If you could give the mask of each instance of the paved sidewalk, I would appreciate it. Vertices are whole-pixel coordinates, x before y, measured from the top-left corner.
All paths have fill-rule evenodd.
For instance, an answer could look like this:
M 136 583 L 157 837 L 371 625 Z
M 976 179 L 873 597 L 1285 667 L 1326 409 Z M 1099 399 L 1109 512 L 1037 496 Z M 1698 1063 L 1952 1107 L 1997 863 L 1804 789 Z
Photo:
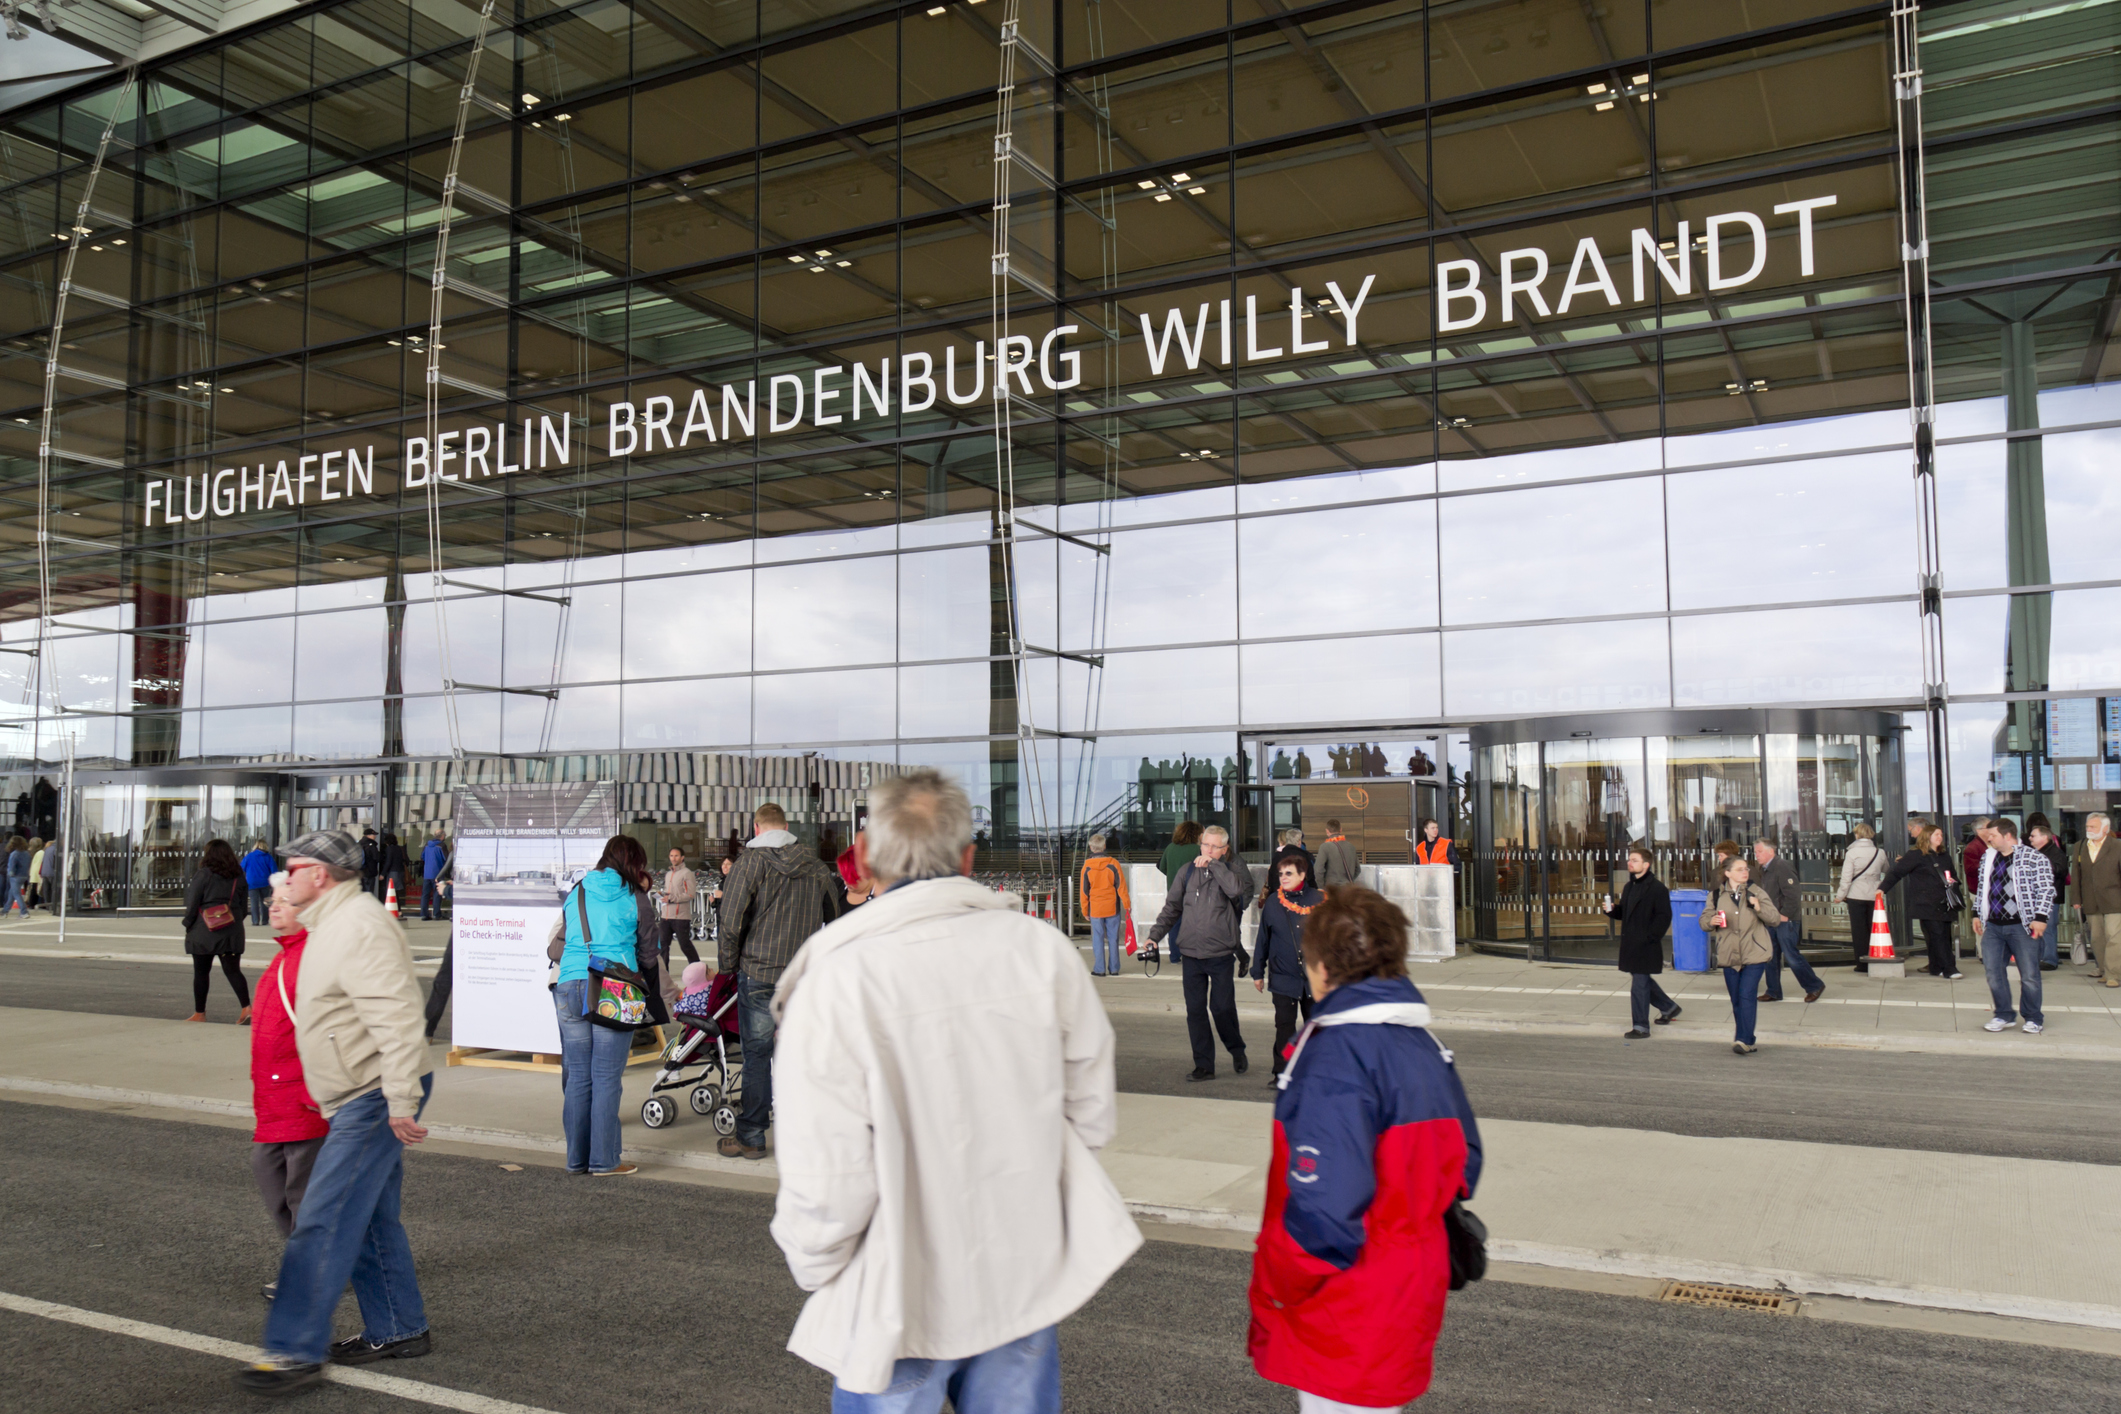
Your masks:
M 1822 971 L 1826 994 L 1809 1006 L 1786 974 L 1784 1002 L 1760 1005 L 1756 1034 L 1762 1047 L 1787 1044 L 1963 1054 L 2007 1047 L 2010 1053 L 2121 1061 L 2121 988 L 2106 988 L 2070 963 L 2044 975 L 2044 1034 L 1982 1031 L 1994 1010 L 1978 959 L 1968 957 L 1966 978 L 1955 983 L 1914 973 L 1901 980 L 1875 980 L 1844 967 Z M 1432 1008 L 1437 1029 L 1499 1029 L 1619 1037 L 1631 1025 L 1627 977 L 1611 967 L 1522 961 L 1463 950 L 1452 960 L 1412 967 L 1412 978 Z M 1669 1038 L 1728 1043 L 1734 1038 L 1730 1002 L 1721 973 L 1684 974 L 1667 971 L 1659 982 L 1683 1009 L 1679 1020 L 1658 1030 L 1657 1041 Z M 1181 1007 L 1175 966 L 1147 979 L 1138 966 L 1097 983 L 1110 1008 L 1129 1012 Z M 1240 1012 L 1271 1018 L 1271 1005 L 1245 982 L 1239 983 Z
M 86 960 L 191 965 L 184 948 L 181 920 L 173 917 L 144 917 L 97 913 L 75 915 L 66 920 L 63 941 L 58 919 L 41 911 L 27 919 L 0 919 L 0 956 L 53 957 Z M 425 975 L 439 964 L 449 939 L 448 922 L 419 922 L 416 913 L 402 920 L 417 964 Z M 247 971 L 262 971 L 274 953 L 269 929 L 250 925 L 246 917 L 246 949 L 241 962 Z
M 1483 1123 L 1488 1169 L 1474 1207 L 1490 1225 L 1496 1259 L 1609 1274 L 1723 1281 L 2121 1330 L 2121 1271 L 2109 1242 L 2087 1239 L 2089 1216 L 2121 1207 L 2121 1167 L 1511 1121 Z M 248 1035 L 237 1028 L 23 1009 L 0 1010 L 0 1098 L 62 1097 L 236 1119 L 249 1116 Z M 1132 1209 L 1145 1218 L 1241 1232 L 1256 1229 L 1269 1154 L 1270 1104 L 1123 1093 L 1119 1138 L 1101 1157 Z M 426 1117 L 442 1144 L 552 1155 L 561 1150 L 556 1076 L 481 1068 L 443 1069 L 445 1047 L 435 1046 L 437 1087 Z M 653 1068 L 630 1068 L 621 1114 L 628 1157 L 649 1166 L 707 1171 L 746 1185 L 771 1185 L 775 1166 L 719 1157 L 712 1125 L 683 1106 L 672 1127 L 651 1132 L 638 1120 Z M 1164 1005 L 1138 982 L 1128 1008 Z M 1970 1195 L 2008 1193 L 2009 1203 L 1972 1201 Z

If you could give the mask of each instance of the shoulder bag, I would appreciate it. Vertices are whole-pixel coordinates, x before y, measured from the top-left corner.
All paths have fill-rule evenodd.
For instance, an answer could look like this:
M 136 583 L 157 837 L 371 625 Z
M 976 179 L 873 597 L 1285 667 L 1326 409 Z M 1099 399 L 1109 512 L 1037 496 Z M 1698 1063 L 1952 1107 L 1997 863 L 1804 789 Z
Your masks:
M 1963 883 L 1951 874 L 1948 868 L 1938 868 L 1942 887 L 1944 906 L 1948 914 L 1956 914 L 1967 907 L 1967 898 Z
M 1455 1291 L 1484 1278 L 1488 1260 L 1485 1246 L 1488 1234 L 1485 1223 L 1464 1206 L 1463 1199 L 1455 1198 L 1443 1216 L 1449 1259 L 1450 1280 L 1449 1289 Z M 1450 1052 L 1432 1033 L 1428 1033 L 1447 1067 L 1455 1071 L 1455 1062 Z
M 644 979 L 639 973 L 619 962 L 597 958 L 592 950 L 588 958 L 588 980 L 582 1016 L 593 1023 L 612 1029 L 630 1032 L 650 1022 Z M 586 950 L 593 941 L 584 892 L 578 886 L 574 896 Z

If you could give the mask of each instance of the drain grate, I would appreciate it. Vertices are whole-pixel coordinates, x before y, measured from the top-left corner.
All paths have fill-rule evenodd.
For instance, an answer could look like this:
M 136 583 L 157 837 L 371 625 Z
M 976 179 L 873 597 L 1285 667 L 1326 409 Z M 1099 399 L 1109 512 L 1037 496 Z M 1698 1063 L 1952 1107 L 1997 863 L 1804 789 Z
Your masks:
M 1796 1315 L 1801 1303 L 1797 1296 L 1782 1292 L 1697 1282 L 1671 1281 L 1666 1284 L 1659 1297 L 1662 1301 L 1694 1304 L 1730 1310 L 1745 1310 L 1784 1315 Z

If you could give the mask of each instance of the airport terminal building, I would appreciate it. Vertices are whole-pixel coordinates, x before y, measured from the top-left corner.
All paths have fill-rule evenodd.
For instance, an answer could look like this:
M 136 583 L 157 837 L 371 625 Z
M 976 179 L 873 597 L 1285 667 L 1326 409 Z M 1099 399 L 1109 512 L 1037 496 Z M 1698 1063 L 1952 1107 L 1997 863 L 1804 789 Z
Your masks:
M 1460 934 L 1541 957 L 1611 956 L 1594 905 L 1629 840 L 1651 840 L 1672 883 L 1695 881 L 1718 839 L 1777 838 L 1804 862 L 1813 940 L 1845 947 L 1831 870 L 1858 824 L 1897 850 L 1907 812 L 2045 814 L 2068 836 L 2121 796 L 2121 361 L 2121 4 L 2111 0 L 912 0 L 56 1 L 0 47 L 0 765 L 31 829 L 70 762 L 80 907 L 164 904 L 206 838 L 363 821 L 420 834 L 468 783 L 610 780 L 627 823 L 711 852 L 761 798 L 780 800 L 827 849 L 845 841 L 862 785 L 913 764 L 955 772 L 978 801 L 990 868 L 1039 872 L 1093 827 L 1149 859 L 1184 818 L 1226 824 L 1256 860 L 1274 828 L 1337 820 L 1370 860 L 1402 863 L 1425 815 L 1460 842 Z

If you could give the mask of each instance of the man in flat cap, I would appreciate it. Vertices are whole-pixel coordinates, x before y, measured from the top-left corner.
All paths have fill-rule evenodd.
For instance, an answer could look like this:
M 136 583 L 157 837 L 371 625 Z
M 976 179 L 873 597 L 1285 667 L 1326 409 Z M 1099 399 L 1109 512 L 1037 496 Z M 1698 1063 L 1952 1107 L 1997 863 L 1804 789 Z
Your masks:
M 375 898 L 361 888 L 362 848 L 349 832 L 327 829 L 303 835 L 284 848 L 286 897 L 309 936 L 291 1008 L 306 1085 L 330 1124 L 286 1249 L 263 1342 L 264 1360 L 237 1375 L 240 1386 L 265 1396 L 291 1393 L 321 1381 L 324 1360 L 353 1365 L 428 1354 L 430 1335 L 407 1236 L 399 1216 L 404 1147 L 425 1139 L 418 1119 L 431 1087 L 423 1034 L 422 999 L 405 933 Z M 365 1326 L 360 1335 L 332 1342 L 332 1312 L 351 1281 Z

